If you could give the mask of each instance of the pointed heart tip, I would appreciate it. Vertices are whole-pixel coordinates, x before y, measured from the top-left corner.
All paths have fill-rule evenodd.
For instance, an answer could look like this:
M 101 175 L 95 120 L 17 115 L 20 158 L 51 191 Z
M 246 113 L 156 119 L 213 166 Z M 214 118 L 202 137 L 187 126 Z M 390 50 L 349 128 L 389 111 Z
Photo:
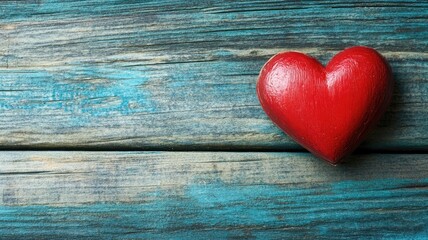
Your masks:
M 321 158 L 324 160 L 328 163 L 334 166 L 336 166 L 342 162 L 342 159 L 333 159 Z
M 312 154 L 330 164 L 331 165 L 336 166 L 342 163 L 346 157 L 347 154 L 329 155 L 321 154 L 317 152 L 313 152 L 311 151 Z

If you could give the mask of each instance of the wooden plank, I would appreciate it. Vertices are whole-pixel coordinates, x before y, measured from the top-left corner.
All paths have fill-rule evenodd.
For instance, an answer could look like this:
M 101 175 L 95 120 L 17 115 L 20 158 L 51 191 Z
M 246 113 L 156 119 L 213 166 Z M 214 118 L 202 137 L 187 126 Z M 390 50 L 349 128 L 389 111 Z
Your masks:
M 296 238 L 300 239 L 387 238 L 424 239 L 428 234 L 428 154 L 370 154 L 356 155 L 346 164 L 333 167 L 305 153 L 217 152 L 39 152 L 0 152 L 0 237 L 5 238 L 42 239 L 63 238 L 189 238 L 193 239 L 208 238 Z
M 371 1 L 355 3 L 339 1 L 307 1 L 303 2 L 263 1 L 93 1 L 1 1 L 0 6 L 0 145 L 3 149 L 29 148 L 62 149 L 70 148 L 127 149 L 253 149 L 288 150 L 300 148 L 269 121 L 259 106 L 255 91 L 255 84 L 259 69 L 268 58 L 279 51 L 296 50 L 311 54 L 325 63 L 337 52 L 350 45 L 368 45 L 377 49 L 387 57 L 393 68 L 397 82 L 392 105 L 379 127 L 364 145 L 364 149 L 385 150 L 426 150 L 428 146 L 428 123 L 426 119 L 428 104 L 427 3 L 423 1 Z

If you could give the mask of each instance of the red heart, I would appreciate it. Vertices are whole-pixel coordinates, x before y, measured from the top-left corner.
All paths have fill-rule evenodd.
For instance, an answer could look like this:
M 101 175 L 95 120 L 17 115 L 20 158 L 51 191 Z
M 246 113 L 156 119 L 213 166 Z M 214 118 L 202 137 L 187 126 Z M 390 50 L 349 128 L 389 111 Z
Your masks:
M 275 124 L 296 141 L 315 155 L 333 164 L 338 163 L 344 157 L 352 152 L 364 139 L 368 132 L 377 122 L 386 109 L 392 96 L 393 88 L 392 72 L 386 60 L 375 50 L 367 47 L 358 46 L 346 49 L 335 56 L 325 67 L 314 58 L 298 52 L 285 52 L 277 54 L 268 61 L 261 70 L 257 84 L 257 92 L 262 108 Z

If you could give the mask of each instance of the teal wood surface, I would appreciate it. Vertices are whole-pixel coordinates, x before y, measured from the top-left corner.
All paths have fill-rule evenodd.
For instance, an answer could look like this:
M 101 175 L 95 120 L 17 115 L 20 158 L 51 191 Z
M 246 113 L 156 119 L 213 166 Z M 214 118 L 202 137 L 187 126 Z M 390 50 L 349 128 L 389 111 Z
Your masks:
M 6 149 L 38 148 L 51 149 L 75 149 L 206 150 L 250 149 L 273 150 L 302 150 L 271 123 L 260 108 L 255 92 L 255 85 L 258 73 L 265 61 L 278 51 L 295 50 L 311 54 L 325 63 L 337 52 L 351 45 L 367 45 L 375 48 L 385 55 L 392 65 L 396 81 L 393 103 L 385 117 L 362 148 L 373 150 L 426 150 L 428 146 L 428 124 L 426 120 L 428 105 L 428 52 L 428 3 L 424 1 L 361 1 L 357 3 L 349 1 L 168 1 L 2 1 L 0 5 L 0 147 Z
M 424 1 L 259 1 L 194 1 L 46 0 L 23 1 L 0 1 L 0 239 L 306 239 L 428 239 L 428 3 Z M 264 62 L 277 52 L 295 50 L 311 54 L 325 64 L 337 52 L 351 45 L 365 45 L 375 48 L 385 56 L 391 64 L 396 82 L 391 106 L 378 126 L 347 163 L 334 168 L 305 152 L 268 120 L 258 103 L 255 92 L 257 75 Z
M 351 162 L 337 167 L 332 167 L 306 153 L 291 153 L 171 152 L 2 152 L 0 156 L 0 189 L 3 195 L 0 199 L 0 234 L 3 238 L 42 239 L 63 238 L 154 239 L 225 239 L 229 238 L 260 239 L 342 239 L 346 238 L 371 239 L 425 239 L 428 235 L 428 173 L 427 154 L 365 154 L 355 155 Z

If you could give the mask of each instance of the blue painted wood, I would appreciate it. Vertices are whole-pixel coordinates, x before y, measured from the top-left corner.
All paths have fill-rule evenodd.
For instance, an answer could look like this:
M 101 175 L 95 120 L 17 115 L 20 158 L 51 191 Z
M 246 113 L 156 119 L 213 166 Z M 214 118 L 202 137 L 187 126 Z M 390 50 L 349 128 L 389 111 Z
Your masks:
M 126 1 L 112 0 L 66 1 L 51 0 L 47 1 L 0 1 L 0 149 L 94 149 L 117 150 L 134 149 L 193 150 L 301 150 L 298 146 L 272 125 L 260 108 L 255 93 L 255 83 L 259 69 L 268 58 L 279 51 L 296 50 L 311 54 L 325 63 L 337 52 L 350 45 L 367 45 L 375 48 L 387 57 L 393 68 L 396 84 L 392 105 L 383 120 L 362 148 L 375 151 L 428 150 L 428 122 L 425 117 L 428 109 L 427 61 L 428 31 L 428 3 L 421 1 L 233 1 Z M 214 152 L 10 152 L 0 151 L 0 238 L 12 239 L 177 238 L 251 238 L 342 239 L 346 238 L 427 239 L 428 167 L 426 154 L 355 154 L 344 166 L 332 167 L 305 153 Z
M 386 56 L 392 65 L 397 82 L 392 105 L 380 125 L 362 147 L 366 150 L 426 150 L 428 146 L 428 123 L 425 118 L 428 107 L 427 63 L 428 27 L 426 23 L 428 4 L 423 1 L 363 1 L 355 2 L 333 1 L 322 2 L 314 1 L 295 2 L 291 1 L 161 1 L 53 1 L 1 1 L 0 7 L 0 147 L 6 149 L 77 149 L 177 149 L 186 150 L 233 149 L 296 150 L 300 148 L 269 121 L 259 106 L 255 93 L 255 83 L 259 69 L 268 58 L 279 51 L 296 50 L 312 54 L 325 63 L 337 52 L 350 45 L 367 45 L 377 49 Z
M 0 152 L 0 160 L 0 237 L 8 239 L 91 239 L 96 238 L 119 239 L 206 239 L 242 238 L 264 239 L 426 239 L 428 235 L 428 154 L 366 154 L 356 155 L 347 163 L 338 167 L 333 167 L 304 153 L 152 152 Z

